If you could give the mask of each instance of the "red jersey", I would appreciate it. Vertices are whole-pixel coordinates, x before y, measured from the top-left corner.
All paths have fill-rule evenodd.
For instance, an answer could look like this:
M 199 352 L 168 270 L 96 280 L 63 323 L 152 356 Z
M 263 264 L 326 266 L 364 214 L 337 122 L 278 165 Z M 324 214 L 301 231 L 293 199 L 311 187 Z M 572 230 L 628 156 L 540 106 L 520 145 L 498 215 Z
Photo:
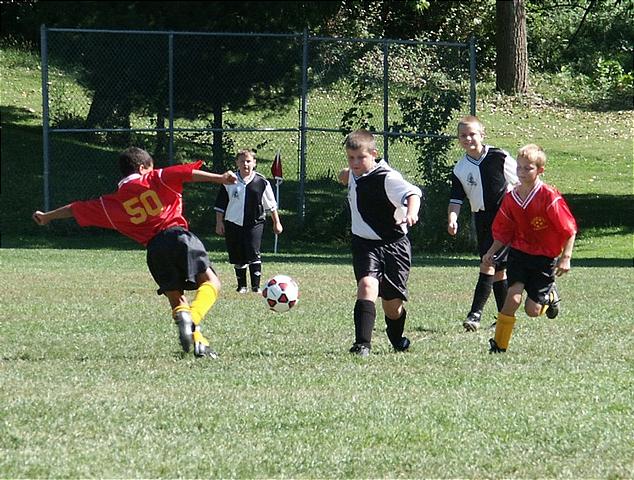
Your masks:
M 494 239 L 525 253 L 533 255 L 540 255 L 552 258 L 559 256 L 562 251 L 566 241 L 577 232 L 576 222 L 567 204 L 559 192 L 553 187 L 539 181 L 525 199 L 521 199 L 516 188 L 506 194 L 493 223 L 492 231 Z
M 192 180 L 192 170 L 201 168 L 202 160 L 194 163 L 172 166 L 161 169 L 156 169 L 144 175 L 136 174 L 129 175 L 120 181 L 117 192 L 86 201 L 76 201 L 71 204 L 73 215 L 81 227 L 92 226 L 113 229 L 145 246 L 158 233 L 171 227 L 180 226 L 188 229 L 188 224 L 182 213 L 182 195 L 183 183 Z

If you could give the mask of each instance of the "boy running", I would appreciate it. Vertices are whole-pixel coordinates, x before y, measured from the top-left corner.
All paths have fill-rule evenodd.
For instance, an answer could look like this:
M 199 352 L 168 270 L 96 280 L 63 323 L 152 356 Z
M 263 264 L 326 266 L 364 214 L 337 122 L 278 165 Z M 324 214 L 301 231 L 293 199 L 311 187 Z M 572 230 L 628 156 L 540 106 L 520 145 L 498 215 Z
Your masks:
M 378 154 L 374 136 L 366 130 L 358 130 L 348 135 L 345 145 L 349 168 L 343 170 L 338 179 L 348 187 L 348 198 L 352 219 L 352 250 L 354 274 L 357 281 L 357 298 L 354 308 L 355 342 L 349 352 L 366 358 L 370 353 L 372 335 L 376 317 L 376 299 L 381 296 L 387 335 L 395 351 L 406 351 L 410 345 L 409 339 L 403 336 L 406 314 L 403 304 L 407 299 L 407 285 L 411 264 L 411 245 L 407 236 L 408 228 L 417 223 L 422 193 L 420 189 L 404 180 L 400 173 L 392 169 L 384 160 L 376 162 Z
M 490 353 L 506 352 L 516 319 L 515 314 L 521 304 L 523 291 L 527 292 L 525 311 L 532 318 L 546 313 L 549 318 L 555 318 L 559 312 L 559 299 L 555 284 L 555 277 L 569 272 L 572 252 L 577 230 L 576 222 L 566 202 L 557 190 L 541 181 L 540 176 L 545 170 L 546 156 L 542 148 L 531 143 L 519 149 L 517 160 L 517 173 L 521 183 L 506 195 L 493 224 L 494 242 L 482 259 L 486 264 L 493 265 L 496 251 L 506 245 L 510 246 L 508 257 L 508 296 L 498 315 L 494 339 L 490 339 Z
M 465 151 L 465 155 L 456 163 L 451 176 L 451 189 L 448 210 L 448 233 L 453 236 L 457 235 L 458 227 L 457 219 L 464 200 L 468 198 L 475 222 L 478 250 L 481 259 L 479 276 L 474 290 L 471 308 L 462 325 L 466 331 L 478 331 L 483 310 L 492 290 L 493 290 L 499 312 L 507 295 L 506 265 L 506 254 L 499 255 L 494 265 L 488 265 L 482 262 L 482 257 L 492 244 L 491 226 L 505 193 L 517 182 L 515 161 L 506 151 L 484 144 L 484 126 L 476 116 L 465 116 L 458 122 L 458 142 Z

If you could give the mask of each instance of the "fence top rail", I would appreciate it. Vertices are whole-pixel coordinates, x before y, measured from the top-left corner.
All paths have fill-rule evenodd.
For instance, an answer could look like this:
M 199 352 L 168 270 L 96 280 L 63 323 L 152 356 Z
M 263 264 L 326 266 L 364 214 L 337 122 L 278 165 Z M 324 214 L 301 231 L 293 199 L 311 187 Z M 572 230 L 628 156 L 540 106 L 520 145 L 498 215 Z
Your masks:
M 295 38 L 302 37 L 304 33 L 269 33 L 247 32 L 212 32 L 190 31 L 174 31 L 107 29 L 65 28 L 56 27 L 50 28 L 43 25 L 41 27 L 49 32 L 84 33 L 132 34 L 143 35 L 182 35 L 217 36 L 267 37 L 288 38 Z M 466 48 L 470 44 L 460 42 L 432 41 L 379 38 L 332 37 L 320 36 L 307 36 L 308 41 L 323 41 L 353 43 L 374 43 L 406 45 L 418 45 L 437 46 Z

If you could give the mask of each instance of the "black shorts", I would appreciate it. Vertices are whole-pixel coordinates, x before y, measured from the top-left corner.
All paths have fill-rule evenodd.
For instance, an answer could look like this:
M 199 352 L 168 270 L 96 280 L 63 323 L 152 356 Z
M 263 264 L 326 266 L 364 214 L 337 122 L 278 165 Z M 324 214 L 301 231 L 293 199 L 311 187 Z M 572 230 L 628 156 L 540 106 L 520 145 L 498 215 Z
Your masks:
M 260 250 L 264 227 L 264 223 L 258 223 L 252 226 L 241 226 L 225 220 L 225 240 L 230 263 L 237 266 L 245 266 L 248 264 L 261 262 L 261 254 Z
M 411 245 L 407 235 L 394 242 L 388 243 L 381 241 L 369 240 L 353 235 L 352 242 L 353 268 L 357 283 L 362 277 L 370 276 L 379 279 L 379 296 L 385 300 L 390 300 L 399 298 L 407 302 L 407 283 L 411 266 Z
M 197 290 L 198 286 L 196 280 L 197 275 L 204 272 L 209 268 L 213 269 L 206 250 L 203 244 L 197 236 L 182 227 L 175 227 L 163 231 L 156 235 L 147 245 L 147 264 L 152 276 L 160 288 L 156 292 L 160 295 L 167 291 Z
M 539 304 L 543 304 L 547 303 L 549 293 L 555 280 L 554 270 L 555 272 L 556 259 L 548 257 L 528 254 L 518 250 L 511 248 L 508 255 L 507 277 L 509 286 L 519 282 L 523 284 L 529 298 Z
M 480 259 L 487 253 L 494 241 L 492 234 L 492 227 L 495 216 L 497 212 L 479 211 L 474 213 L 474 220 L 476 232 L 478 251 Z M 495 270 L 498 271 L 506 269 L 508 256 L 506 252 L 495 261 Z

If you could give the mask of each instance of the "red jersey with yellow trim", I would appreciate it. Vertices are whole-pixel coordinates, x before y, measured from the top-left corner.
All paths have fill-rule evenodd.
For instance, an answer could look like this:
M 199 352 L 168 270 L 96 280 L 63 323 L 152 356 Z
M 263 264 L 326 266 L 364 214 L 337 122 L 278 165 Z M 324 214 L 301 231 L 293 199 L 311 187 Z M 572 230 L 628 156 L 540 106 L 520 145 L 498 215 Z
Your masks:
M 494 239 L 525 253 L 533 255 L 540 255 L 552 258 L 558 257 L 562 251 L 566 241 L 577 232 L 577 224 L 567 204 L 556 188 L 539 181 L 524 200 L 519 196 L 517 187 L 506 194 L 494 221 L 492 231 Z
M 153 170 L 144 175 L 132 174 L 122 179 L 119 183 L 117 192 L 86 201 L 76 201 L 71 204 L 73 215 L 80 226 L 84 227 L 91 226 L 113 229 L 145 246 L 158 233 L 169 228 L 179 226 L 188 229 L 188 223 L 183 214 L 182 195 L 183 183 L 191 181 L 193 170 L 201 168 L 203 161 Z

